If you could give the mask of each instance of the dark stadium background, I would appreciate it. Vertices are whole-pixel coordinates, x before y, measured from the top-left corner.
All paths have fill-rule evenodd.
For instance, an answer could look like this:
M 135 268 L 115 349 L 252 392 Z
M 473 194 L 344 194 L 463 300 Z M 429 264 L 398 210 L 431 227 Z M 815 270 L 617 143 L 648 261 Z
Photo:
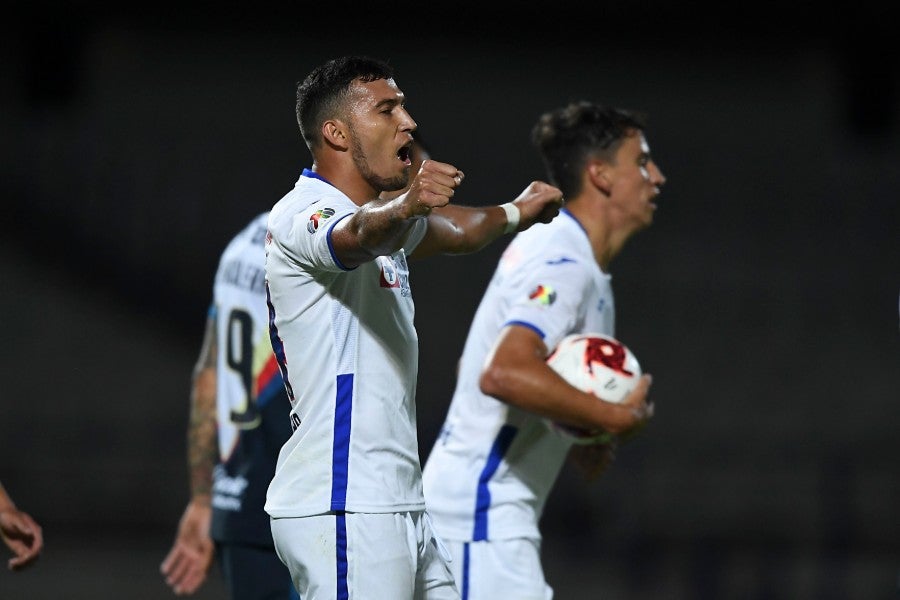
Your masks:
M 2 181 L 0 479 L 17 502 L 44 526 L 47 549 L 36 567 L 19 575 L 0 570 L 0 599 L 170 598 L 158 570 L 188 496 L 184 445 L 190 372 L 197 353 L 217 257 L 230 235 L 287 191 L 309 159 L 294 122 L 294 86 L 315 64 L 354 51 L 389 59 L 433 156 L 461 167 L 468 175 L 457 200 L 481 205 L 509 200 L 543 172 L 527 135 L 540 112 L 582 98 L 645 110 L 650 116 L 648 139 L 667 180 L 653 227 L 633 239 L 613 265 L 619 334 L 653 375 L 657 416 L 600 481 L 585 486 L 574 471 L 563 471 L 544 518 L 546 572 L 560 599 L 897 599 L 900 574 L 900 343 L 898 309 L 900 250 L 900 70 L 887 9 L 865 1 L 841 8 L 667 3 L 522 5 L 502 2 L 415 5 L 380 3 L 363 16 L 349 6 L 286 9 L 263 3 L 137 3 L 133 8 L 88 2 L 14 4 L 0 26 L 0 177 Z M 480 254 L 412 265 L 421 349 L 419 409 L 423 458 L 440 426 L 469 319 L 505 242 L 501 240 Z M 197 598 L 222 597 L 217 573 Z

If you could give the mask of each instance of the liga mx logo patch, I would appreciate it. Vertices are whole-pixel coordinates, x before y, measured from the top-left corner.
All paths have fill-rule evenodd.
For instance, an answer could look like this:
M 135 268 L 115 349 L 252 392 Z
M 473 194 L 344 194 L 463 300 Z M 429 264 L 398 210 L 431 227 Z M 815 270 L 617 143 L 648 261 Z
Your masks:
M 538 285 L 529 295 L 529 303 L 539 306 L 544 307 L 552 305 L 555 302 L 557 295 L 556 291 L 552 287 L 545 285 Z
M 326 220 L 335 214 L 335 210 L 331 208 L 324 208 L 318 210 L 311 215 L 307 224 L 307 229 L 310 234 L 314 233 L 318 228 L 321 222 Z

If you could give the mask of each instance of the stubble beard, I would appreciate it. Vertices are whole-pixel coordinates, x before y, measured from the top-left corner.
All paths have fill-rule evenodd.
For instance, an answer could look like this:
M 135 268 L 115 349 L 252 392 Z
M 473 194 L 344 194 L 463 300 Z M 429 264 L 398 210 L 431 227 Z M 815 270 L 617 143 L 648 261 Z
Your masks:
M 373 171 L 369 165 L 368 158 L 359 141 L 354 131 L 351 140 L 351 157 L 355 166 L 366 182 L 379 193 L 386 191 L 390 192 L 404 189 L 407 185 L 409 180 L 409 169 L 405 169 L 400 175 L 390 178 L 385 178 L 380 176 Z

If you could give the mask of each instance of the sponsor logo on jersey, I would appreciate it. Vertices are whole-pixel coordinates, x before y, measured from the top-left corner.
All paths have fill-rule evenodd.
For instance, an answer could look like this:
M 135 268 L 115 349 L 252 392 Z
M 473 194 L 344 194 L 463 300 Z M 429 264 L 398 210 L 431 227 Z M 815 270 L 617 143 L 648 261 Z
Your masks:
M 215 466 L 213 474 L 212 506 L 217 509 L 228 511 L 240 511 L 245 491 L 249 485 L 249 481 L 242 475 L 230 476 L 222 464 Z
M 550 306 L 555 302 L 557 295 L 556 291 L 552 287 L 545 285 L 539 285 L 528 295 L 529 303 L 539 306 Z
M 409 283 L 409 271 L 404 252 L 401 250 L 390 256 L 382 256 L 375 260 L 380 268 L 379 285 L 384 288 L 399 288 L 400 295 L 404 297 L 411 297 L 411 291 Z
M 561 257 L 556 259 L 546 261 L 546 264 L 552 266 L 564 264 L 569 263 L 575 263 L 575 260 L 566 256 Z
M 331 208 L 324 208 L 318 210 L 311 215 L 307 224 L 307 229 L 310 234 L 314 233 L 319 227 L 320 223 L 326 220 L 335 214 L 335 210 Z
M 377 259 L 381 268 L 380 277 L 380 286 L 386 288 L 400 288 L 400 277 L 396 266 L 390 257 L 382 256 Z

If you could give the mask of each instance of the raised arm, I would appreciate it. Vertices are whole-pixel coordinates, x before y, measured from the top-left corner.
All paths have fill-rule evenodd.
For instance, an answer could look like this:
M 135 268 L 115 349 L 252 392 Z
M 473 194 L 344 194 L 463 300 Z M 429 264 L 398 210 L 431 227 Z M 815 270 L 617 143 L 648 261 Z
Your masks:
M 391 254 L 403 246 L 416 220 L 426 218 L 435 208 L 447 205 L 464 178 L 464 174 L 452 165 L 432 160 L 424 161 L 406 193 L 391 200 L 375 200 L 366 204 L 351 216 L 334 227 L 331 240 L 334 251 L 344 266 L 351 268 L 372 260 L 379 256 Z
M 563 203 L 562 194 L 559 189 L 544 182 L 534 181 L 528 185 L 516 199 L 503 205 L 483 207 L 469 207 L 449 204 L 432 210 L 428 218 L 428 231 L 411 256 L 416 259 L 439 254 L 465 254 L 479 250 L 503 234 L 525 230 L 535 223 L 547 223 L 557 216 Z

